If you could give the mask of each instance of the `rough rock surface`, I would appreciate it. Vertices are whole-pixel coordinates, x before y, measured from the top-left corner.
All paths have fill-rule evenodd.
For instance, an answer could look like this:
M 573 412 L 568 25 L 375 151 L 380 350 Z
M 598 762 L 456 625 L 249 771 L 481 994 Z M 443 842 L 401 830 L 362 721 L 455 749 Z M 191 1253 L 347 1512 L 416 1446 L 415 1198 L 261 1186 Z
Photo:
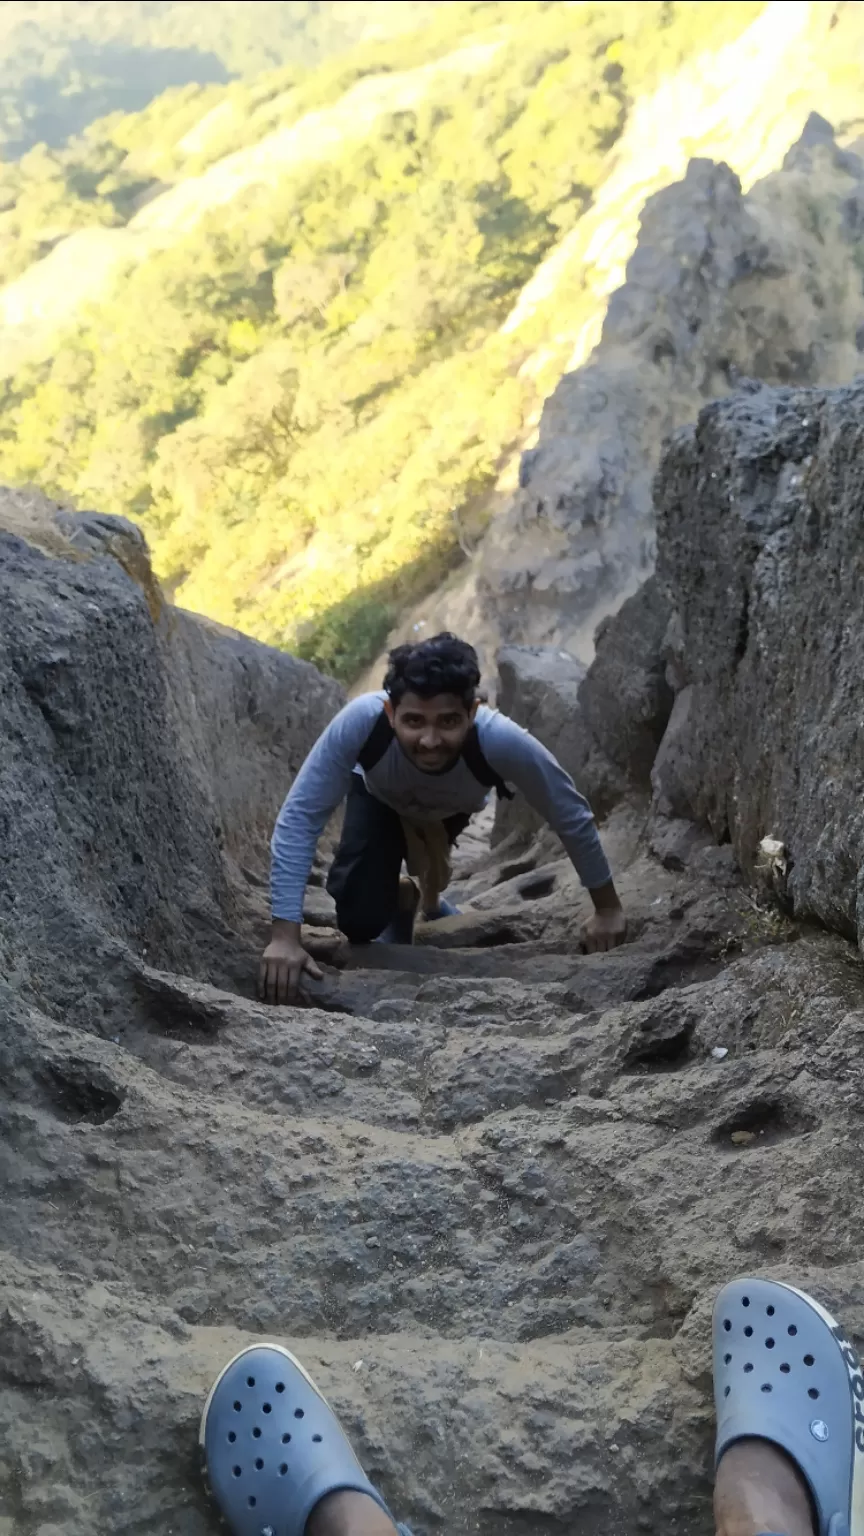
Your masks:
M 678 691 L 670 729 L 654 769 L 660 809 L 707 819 L 718 838 L 730 838 L 743 867 L 753 869 L 763 837 L 783 844 L 785 894 L 795 914 L 814 918 L 864 943 L 864 765 L 861 696 L 864 656 L 862 497 L 864 490 L 864 382 L 839 390 L 761 390 L 705 407 L 695 428 L 683 429 L 668 448 L 658 476 L 659 574 L 675 607 L 668 642 Z
M 628 788 L 647 788 L 656 752 L 668 722 L 672 704 L 672 691 L 667 680 L 662 648 L 669 621 L 669 605 L 664 593 L 652 577 L 614 615 L 603 619 L 595 635 L 595 655 L 579 691 L 579 702 L 592 746 L 592 755 L 608 765 L 605 773 L 612 787 L 617 782 Z
M 308 666 L 165 605 L 150 572 L 146 548 L 138 530 L 120 519 L 58 513 L 45 500 L 0 491 L 0 965 L 33 1002 L 83 1018 L 98 1015 L 103 992 L 109 1004 L 134 951 L 163 965 L 229 979 L 242 935 L 251 954 L 260 940 L 261 913 L 236 868 L 242 860 L 263 869 L 268 827 L 305 751 L 339 704 L 340 690 Z
M 585 678 L 586 667 L 567 652 L 542 647 L 506 646 L 498 654 L 497 705 L 503 712 L 537 737 L 558 759 L 585 792 L 585 768 L 588 752 L 588 739 L 579 699 L 579 690 Z M 496 805 L 495 836 L 498 842 L 518 830 L 535 833 L 541 829 L 541 820 L 522 798 L 511 801 L 503 800 Z
M 603 817 L 630 792 L 648 793 L 655 756 L 669 721 L 673 700 L 664 648 L 670 620 L 670 603 L 653 576 L 615 614 L 602 621 L 595 637 L 595 657 L 588 669 L 568 652 L 545 647 L 507 646 L 499 652 L 498 704 L 501 710 L 533 733 L 560 761 L 589 800 L 597 817 Z M 537 832 L 540 820 L 520 799 L 498 803 L 494 834 L 498 841 L 517 830 Z
M 663 864 L 646 851 L 639 813 L 619 806 L 603 833 L 631 915 L 631 943 L 608 956 L 580 957 L 577 939 L 586 899 L 554 844 L 490 852 L 483 822 L 463 838 L 455 893 L 466 915 L 422 928 L 416 948 L 349 950 L 328 927 L 325 903 L 307 937 L 328 960 L 304 1007 L 268 1009 L 240 994 L 251 979 L 248 934 L 236 920 L 236 868 L 220 857 L 219 821 L 243 795 L 238 760 L 220 802 L 200 765 L 218 756 L 217 729 L 243 745 L 253 799 L 266 779 L 283 725 L 271 690 L 283 664 L 289 705 L 299 675 L 288 660 L 261 656 L 259 684 L 244 647 L 245 683 L 229 656 L 177 662 L 162 613 L 111 555 L 91 549 L 107 533 L 130 558 L 124 529 L 86 524 L 82 560 L 3 536 L 3 865 L 0 919 L 0 1528 L 4 1536 L 203 1536 L 220 1528 L 201 1486 L 196 1453 L 197 1416 L 213 1375 L 239 1345 L 262 1335 L 287 1340 L 317 1374 L 387 1496 L 418 1532 L 509 1532 L 710 1531 L 711 1425 L 708 1320 L 713 1290 L 735 1272 L 768 1271 L 810 1285 L 859 1335 L 864 1328 L 864 1277 L 857 1220 L 864 988 L 858 952 L 842 938 L 800 929 L 753 902 L 725 849 L 693 831 Z M 306 670 L 300 680 L 310 706 L 289 755 L 334 691 Z M 197 680 L 198 725 L 190 747 L 189 668 Z M 250 824 L 223 827 L 222 842 L 251 837 Z M 243 705 L 233 721 L 217 677 Z
M 648 573 L 655 544 L 651 484 L 664 436 L 694 416 L 702 404 L 750 377 L 773 384 L 834 384 L 855 377 L 864 340 L 864 309 L 858 260 L 864 216 L 864 165 L 856 155 L 838 149 L 824 120 L 813 118 L 782 168 L 743 194 L 737 178 L 725 165 L 694 159 L 683 180 L 652 196 L 645 205 L 637 249 L 628 264 L 625 283 L 610 299 L 600 342 L 585 365 L 564 376 L 544 407 L 537 446 L 522 456 L 521 488 L 507 511 L 495 517 L 468 579 L 478 592 L 477 625 L 487 642 L 495 632 L 508 642 L 563 646 L 589 661 L 594 627 Z

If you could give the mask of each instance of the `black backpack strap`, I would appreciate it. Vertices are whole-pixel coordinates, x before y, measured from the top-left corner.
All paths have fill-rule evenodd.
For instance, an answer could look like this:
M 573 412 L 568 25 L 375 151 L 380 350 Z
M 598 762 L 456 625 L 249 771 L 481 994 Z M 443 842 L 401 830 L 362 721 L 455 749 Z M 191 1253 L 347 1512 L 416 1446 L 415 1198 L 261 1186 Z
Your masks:
M 383 708 L 370 733 L 360 750 L 357 760 L 358 764 L 366 771 L 373 769 L 381 760 L 387 751 L 394 737 L 394 733 L 386 712 Z
M 475 778 L 486 787 L 495 789 L 499 799 L 511 799 L 515 798 L 502 778 L 489 764 L 482 751 L 476 723 L 470 728 L 462 748 L 462 756 L 467 766 Z

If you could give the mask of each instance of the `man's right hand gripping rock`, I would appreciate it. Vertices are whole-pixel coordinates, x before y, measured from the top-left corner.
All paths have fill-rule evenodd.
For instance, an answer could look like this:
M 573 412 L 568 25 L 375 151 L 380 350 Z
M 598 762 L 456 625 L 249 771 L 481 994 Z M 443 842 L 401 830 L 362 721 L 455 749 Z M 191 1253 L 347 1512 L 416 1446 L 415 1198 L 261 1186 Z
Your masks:
M 300 923 L 274 919 L 271 940 L 263 953 L 259 969 L 258 994 L 260 999 L 272 1004 L 290 1004 L 297 1000 L 300 981 L 304 973 L 316 980 L 323 980 L 323 974 L 316 963 L 303 947 L 300 940 Z

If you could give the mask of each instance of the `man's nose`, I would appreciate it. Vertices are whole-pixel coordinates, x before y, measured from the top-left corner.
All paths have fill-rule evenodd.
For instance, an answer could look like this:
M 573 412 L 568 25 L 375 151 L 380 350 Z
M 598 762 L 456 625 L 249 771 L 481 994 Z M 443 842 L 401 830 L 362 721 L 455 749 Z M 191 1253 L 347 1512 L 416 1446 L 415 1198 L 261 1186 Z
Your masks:
M 426 728 L 423 732 L 420 738 L 420 745 L 422 749 L 429 751 L 433 751 L 438 749 L 440 745 L 440 736 L 436 729 L 430 728 Z

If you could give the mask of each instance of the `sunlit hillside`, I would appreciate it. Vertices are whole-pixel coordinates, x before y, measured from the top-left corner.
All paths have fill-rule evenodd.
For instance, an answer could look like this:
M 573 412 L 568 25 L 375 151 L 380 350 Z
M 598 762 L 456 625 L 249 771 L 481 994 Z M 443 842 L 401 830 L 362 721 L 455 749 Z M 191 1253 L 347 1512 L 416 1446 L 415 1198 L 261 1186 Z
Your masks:
M 415 8 L 399 35 L 361 45 L 299 77 L 292 67 L 165 93 L 138 114 L 114 114 L 59 150 L 38 149 L 0 169 L 0 476 L 139 520 L 151 540 L 159 570 L 181 602 L 304 654 L 349 680 L 375 652 L 403 606 L 434 585 L 471 548 L 560 374 L 585 359 L 598 337 L 607 295 L 621 280 L 646 195 L 682 175 L 691 154 L 725 157 L 747 183 L 775 167 L 814 107 L 850 134 L 864 110 L 862 7 L 800 3 L 458 3 Z
M 424 25 L 440 0 L 298 0 L 117 0 L 3 0 L 0 17 L 0 157 L 17 157 L 40 142 L 57 147 L 106 112 L 139 110 L 168 87 L 225 82 L 235 77 L 252 77 L 267 69 L 289 65 L 297 76 L 363 41 L 380 40 Z

